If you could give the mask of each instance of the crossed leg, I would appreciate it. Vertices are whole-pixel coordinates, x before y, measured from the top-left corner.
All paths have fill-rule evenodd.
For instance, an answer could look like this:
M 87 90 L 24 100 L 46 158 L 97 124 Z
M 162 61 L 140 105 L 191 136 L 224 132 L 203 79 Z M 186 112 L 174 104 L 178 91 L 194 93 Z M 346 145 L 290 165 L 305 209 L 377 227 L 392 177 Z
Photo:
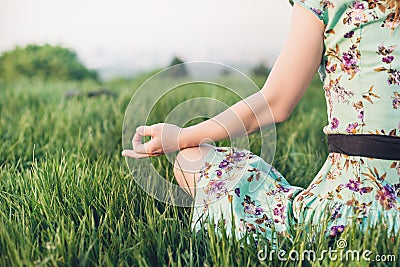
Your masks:
M 187 148 L 180 151 L 177 156 L 174 165 L 174 174 L 177 181 L 181 188 L 183 189 L 193 197 L 195 192 L 196 182 L 199 176 L 199 172 L 204 165 L 204 161 L 206 156 L 211 149 L 213 149 L 213 146 L 206 144 L 204 144 L 197 147 Z

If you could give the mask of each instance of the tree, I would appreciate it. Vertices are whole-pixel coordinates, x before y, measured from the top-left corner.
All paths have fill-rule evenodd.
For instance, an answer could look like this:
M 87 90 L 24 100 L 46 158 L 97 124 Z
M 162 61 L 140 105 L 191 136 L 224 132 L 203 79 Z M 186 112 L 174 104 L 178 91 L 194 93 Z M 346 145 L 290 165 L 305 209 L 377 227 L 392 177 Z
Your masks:
M 253 74 L 257 76 L 263 76 L 268 75 L 271 70 L 271 69 L 264 64 L 265 63 L 261 63 L 259 64 L 255 67 L 252 70 Z
M 97 72 L 86 68 L 79 60 L 76 53 L 70 49 L 56 46 L 47 45 L 28 45 L 22 48 L 18 47 L 10 51 L 4 52 L 0 57 L 0 80 L 7 81 L 14 81 L 23 78 L 38 78 L 44 80 L 93 80 L 97 81 L 99 80 Z
M 175 65 L 179 65 L 180 66 L 176 66 L 171 70 L 173 70 L 172 75 L 175 78 L 184 77 L 188 75 L 188 73 L 185 65 L 181 63 L 184 63 L 180 58 L 175 56 L 170 64 L 170 68 L 171 67 Z

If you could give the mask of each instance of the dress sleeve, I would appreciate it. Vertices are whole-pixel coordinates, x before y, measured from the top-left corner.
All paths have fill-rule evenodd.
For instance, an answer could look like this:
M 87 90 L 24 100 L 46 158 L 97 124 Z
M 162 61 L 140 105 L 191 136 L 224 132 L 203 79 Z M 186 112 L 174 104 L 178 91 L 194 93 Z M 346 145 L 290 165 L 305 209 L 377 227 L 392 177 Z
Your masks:
M 309 10 L 321 20 L 325 25 L 324 15 L 324 11 L 321 5 L 321 0 L 290 0 L 290 4 L 294 5 L 294 3 L 297 3 L 303 6 Z

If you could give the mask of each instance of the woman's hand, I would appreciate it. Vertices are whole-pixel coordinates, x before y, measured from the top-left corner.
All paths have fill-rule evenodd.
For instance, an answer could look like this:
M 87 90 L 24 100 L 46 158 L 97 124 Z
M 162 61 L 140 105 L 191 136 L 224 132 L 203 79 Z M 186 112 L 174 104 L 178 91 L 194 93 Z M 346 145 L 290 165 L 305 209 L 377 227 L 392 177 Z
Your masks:
M 143 158 L 157 156 L 176 151 L 180 149 L 179 138 L 182 128 L 172 124 L 163 123 L 160 123 L 149 126 L 141 126 L 137 128 L 132 140 L 133 150 L 126 150 L 122 151 L 122 156 L 134 158 Z M 142 137 L 150 135 L 151 140 L 145 143 L 142 143 Z

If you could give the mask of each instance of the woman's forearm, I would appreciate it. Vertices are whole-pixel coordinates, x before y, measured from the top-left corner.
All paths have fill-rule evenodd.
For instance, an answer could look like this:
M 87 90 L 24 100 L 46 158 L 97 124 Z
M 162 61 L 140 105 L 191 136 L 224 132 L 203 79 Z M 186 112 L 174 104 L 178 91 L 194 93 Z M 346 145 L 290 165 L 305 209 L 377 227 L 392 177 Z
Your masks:
M 202 143 L 213 141 L 218 141 L 240 137 L 256 131 L 263 127 L 268 125 L 274 122 L 272 115 L 267 102 L 261 91 L 259 91 L 235 104 L 223 112 L 208 120 L 193 126 L 183 129 L 180 136 L 179 141 L 181 148 L 196 146 Z

